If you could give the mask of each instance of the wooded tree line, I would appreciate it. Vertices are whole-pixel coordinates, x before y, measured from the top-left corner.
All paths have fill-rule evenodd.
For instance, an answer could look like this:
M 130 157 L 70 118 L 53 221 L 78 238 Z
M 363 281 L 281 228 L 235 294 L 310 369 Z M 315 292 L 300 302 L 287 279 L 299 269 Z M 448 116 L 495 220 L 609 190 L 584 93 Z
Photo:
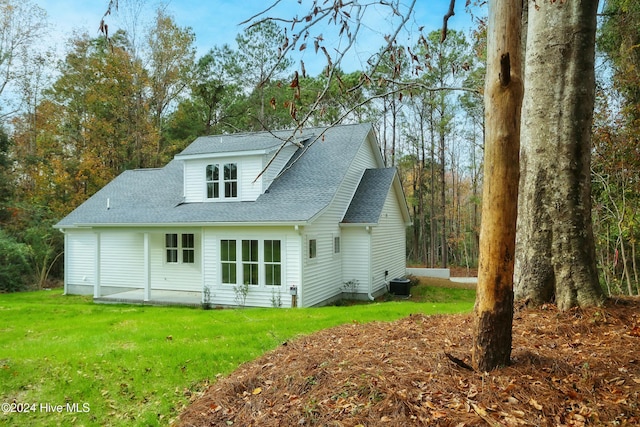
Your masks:
M 597 89 L 598 96 L 595 113 L 592 179 L 594 187 L 594 222 L 598 263 L 602 282 L 609 293 L 640 294 L 640 260 L 636 245 L 640 239 L 640 3 L 628 0 L 608 0 L 605 5 L 602 25 L 599 32 L 598 45 L 606 60 L 605 76 L 600 80 Z
M 398 166 L 415 223 L 408 232 L 409 261 L 428 266 L 477 266 L 482 178 L 484 126 L 483 96 L 486 34 L 483 19 L 476 19 L 477 26 L 469 36 L 451 29 L 443 43 L 439 31 L 418 37 L 413 45 L 382 46 L 376 58 L 377 78 L 367 69 L 347 72 L 329 67 L 312 76 L 281 51 L 293 41 L 272 20 L 248 27 L 236 37 L 237 46 L 217 45 L 199 59 L 196 55 L 193 33 L 160 9 L 142 37 L 132 29 L 100 37 L 71 35 L 64 59 L 54 62 L 51 53 L 34 48 L 46 33 L 44 11 L 31 4 L 6 0 L 1 2 L 3 40 L 14 41 L 0 47 L 4 80 L 0 85 L 3 102 L 0 142 L 0 255 L 5 261 L 0 269 L 0 290 L 16 290 L 28 285 L 44 286 L 48 276 L 62 276 L 62 236 L 50 226 L 127 168 L 160 167 L 199 135 L 296 127 L 301 121 L 308 125 L 329 125 L 343 121 L 370 121 L 375 124 L 388 166 Z M 613 71 L 609 86 L 601 86 L 594 135 L 594 209 L 598 259 L 604 285 L 613 293 L 638 293 L 635 240 L 638 236 L 638 125 L 637 72 L 632 61 L 637 52 L 638 8 L 631 1 L 609 1 L 600 32 L 600 44 L 608 68 Z M 322 45 L 309 42 L 307 46 L 323 56 Z

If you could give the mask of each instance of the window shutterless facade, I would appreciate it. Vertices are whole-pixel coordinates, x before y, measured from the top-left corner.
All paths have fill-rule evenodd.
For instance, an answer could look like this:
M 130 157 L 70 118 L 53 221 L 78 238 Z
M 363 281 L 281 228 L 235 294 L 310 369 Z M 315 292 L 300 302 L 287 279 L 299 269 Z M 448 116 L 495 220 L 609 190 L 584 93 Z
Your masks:
M 258 250 L 258 240 L 242 240 L 242 254 L 243 276 L 243 284 L 258 285 L 258 271 L 259 267 Z
M 206 176 L 207 198 L 210 199 L 218 199 L 220 196 L 219 189 L 220 185 L 219 164 L 211 164 L 206 167 Z
M 175 264 L 180 262 L 190 264 L 195 263 L 195 238 L 193 233 L 185 233 L 181 235 L 177 233 L 167 233 L 165 236 L 165 242 L 166 262 Z
M 166 259 L 166 263 L 178 263 L 178 252 L 179 254 L 178 245 L 178 234 L 166 234 L 165 237 Z
M 237 257 L 236 248 L 236 240 L 221 240 L 220 257 L 221 261 L 222 283 L 225 284 L 237 284 L 237 266 L 236 261 Z
M 272 240 L 244 239 L 239 241 L 233 240 L 220 240 L 220 255 L 221 277 L 222 284 L 231 284 L 235 285 L 240 283 L 255 286 L 280 286 L 282 282 L 282 256 L 280 240 Z
M 309 239 L 308 242 L 308 255 L 309 259 L 315 259 L 317 256 L 317 240 L 315 239 Z
M 195 263 L 195 243 L 194 234 L 182 234 L 182 263 Z
M 237 163 L 227 163 L 225 164 L 210 164 L 206 166 L 205 173 L 206 190 L 207 198 L 212 200 L 231 199 L 238 197 L 238 170 Z
M 264 255 L 265 277 L 265 285 L 270 286 L 281 286 L 281 244 L 280 240 L 264 240 Z

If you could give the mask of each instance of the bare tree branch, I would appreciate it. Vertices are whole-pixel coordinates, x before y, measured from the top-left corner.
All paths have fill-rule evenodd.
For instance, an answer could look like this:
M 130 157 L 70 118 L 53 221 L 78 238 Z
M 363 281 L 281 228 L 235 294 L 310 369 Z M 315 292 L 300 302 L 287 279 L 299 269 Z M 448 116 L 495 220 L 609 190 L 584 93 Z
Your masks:
M 109 0 L 108 4 L 107 9 L 100 22 L 99 29 L 99 30 L 107 39 L 109 38 L 108 29 L 108 25 L 105 21 L 105 18 L 112 13 L 112 10 L 118 11 L 118 1 L 120 0 Z
M 252 16 L 244 21 L 243 21 L 238 25 L 244 25 L 248 24 L 255 19 L 260 16 L 265 14 L 275 7 L 279 4 L 281 0 L 277 0 L 273 2 L 273 4 L 266 9 Z
M 313 38 L 316 52 L 321 51 L 327 58 L 326 83 L 302 118 L 291 116 L 297 124 L 292 136 L 299 132 L 316 112 L 328 93 L 333 81 L 338 78 L 338 72 L 342 61 L 355 44 L 356 38 L 361 29 L 363 18 L 369 7 L 376 5 L 390 8 L 393 15 L 400 17 L 400 20 L 385 37 L 386 49 L 369 59 L 369 75 L 363 73 L 363 77 L 355 87 L 348 89 L 348 93 L 354 92 L 372 80 L 370 76 L 379 69 L 385 58 L 385 53 L 395 49 L 400 32 L 405 29 L 415 10 L 416 0 L 412 0 L 400 10 L 400 1 L 379 0 L 368 2 L 357 0 L 346 1 L 338 0 L 321 2 L 314 2 L 312 9 L 302 18 L 295 17 L 288 19 L 268 15 L 282 0 L 274 0 L 272 4 L 263 11 L 242 22 L 242 25 L 254 26 L 266 21 L 275 21 L 289 24 L 290 35 L 285 28 L 285 41 L 279 53 L 280 61 L 295 50 L 303 48 L 309 40 Z M 383 94 L 375 95 L 347 108 L 342 115 L 335 120 L 328 127 L 338 124 L 350 114 L 371 101 L 416 90 L 430 91 L 434 92 L 459 90 L 475 93 L 480 93 L 475 89 L 460 87 L 431 87 L 419 82 L 399 82 L 392 79 L 383 79 L 384 83 L 394 84 L 395 88 Z M 332 57 L 323 44 L 322 34 L 312 37 L 310 31 L 324 21 L 337 26 L 341 37 L 346 41 L 346 45 L 335 49 Z M 306 143 L 299 158 L 318 140 L 322 138 L 322 133 Z M 445 18 L 445 37 L 447 20 L 454 15 L 455 0 L 451 0 L 449 10 Z M 282 142 L 273 158 L 294 138 L 290 137 Z M 274 179 L 276 179 L 296 163 L 296 159 L 279 173 Z M 260 173 L 258 177 L 264 173 L 271 163 L 271 160 Z M 295 107 L 295 98 L 291 102 Z
M 455 0 L 451 0 L 448 12 L 447 13 L 444 17 L 443 20 L 443 26 L 442 30 L 441 43 L 445 41 L 447 36 L 448 22 L 448 21 L 451 17 L 455 15 Z

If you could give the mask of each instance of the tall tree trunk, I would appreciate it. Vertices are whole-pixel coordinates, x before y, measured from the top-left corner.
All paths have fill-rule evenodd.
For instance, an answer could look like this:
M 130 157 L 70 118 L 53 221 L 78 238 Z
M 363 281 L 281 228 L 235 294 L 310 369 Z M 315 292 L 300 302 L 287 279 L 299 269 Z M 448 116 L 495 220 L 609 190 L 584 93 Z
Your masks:
M 487 68 L 485 86 L 485 108 L 486 130 L 484 176 L 478 283 L 474 312 L 475 316 L 473 352 L 473 363 L 478 370 L 485 371 L 509 364 L 511 351 L 513 314 L 513 277 L 519 170 L 520 119 L 523 91 L 523 84 L 520 76 L 521 62 L 520 30 L 522 5 L 520 0 L 490 0 L 487 45 Z
M 441 231 L 441 245 L 442 267 L 447 269 L 448 259 L 447 225 L 446 208 L 446 179 L 445 156 L 445 106 L 443 101 L 441 105 L 440 128 L 439 152 L 440 168 L 440 187 L 441 209 L 442 220 Z
M 633 290 L 629 273 L 628 262 L 625 249 L 624 241 L 621 233 L 620 238 L 620 245 L 621 249 L 620 254 L 622 259 L 623 269 L 623 275 L 626 280 L 627 284 L 627 290 L 629 295 L 634 295 Z
M 434 129 L 433 106 L 430 110 L 430 120 L 429 124 L 430 132 L 430 190 L 430 267 L 434 268 L 437 262 L 436 244 L 437 238 L 437 226 L 435 204 L 435 193 L 436 189 L 435 180 L 435 138 Z
M 595 305 L 601 301 L 602 293 L 598 280 L 591 216 L 591 184 L 590 177 L 591 143 L 590 135 L 593 116 L 595 84 L 594 64 L 597 0 L 575 0 L 568 2 L 536 2 L 529 8 L 526 53 L 525 97 L 523 107 L 521 170 L 515 292 L 516 299 L 527 299 L 536 305 L 555 300 L 562 311 L 577 306 Z

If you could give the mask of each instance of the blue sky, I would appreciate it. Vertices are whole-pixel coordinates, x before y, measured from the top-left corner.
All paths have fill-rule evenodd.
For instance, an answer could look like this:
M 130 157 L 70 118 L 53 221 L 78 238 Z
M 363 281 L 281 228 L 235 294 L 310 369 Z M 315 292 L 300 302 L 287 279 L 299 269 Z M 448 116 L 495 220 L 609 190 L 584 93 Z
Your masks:
M 168 0 L 163 2 L 168 13 L 173 16 L 178 25 L 191 27 L 196 35 L 196 44 L 199 57 L 214 46 L 220 46 L 226 43 L 234 46 L 235 36 L 245 28 L 239 24 L 274 3 L 270 0 Z M 108 0 L 31 0 L 46 11 L 53 26 L 50 34 L 60 50 L 64 47 L 64 42 L 75 30 L 86 31 L 90 35 L 98 35 L 98 28 L 101 18 L 105 11 Z M 368 21 L 364 22 L 359 43 L 353 50 L 348 59 L 353 67 L 357 67 L 384 43 L 384 35 L 391 30 L 392 24 L 389 20 L 388 9 L 378 13 L 370 13 Z M 448 11 L 449 0 L 417 0 L 416 17 L 409 25 L 415 35 L 417 27 L 424 26 L 425 33 L 441 28 L 443 15 Z M 120 9 L 114 16 L 108 17 L 111 32 L 123 24 L 127 9 L 133 5 L 143 5 L 142 20 L 153 17 L 153 12 L 162 2 L 147 0 L 120 0 Z M 270 12 L 269 16 L 288 18 L 297 15 L 302 17 L 311 0 L 303 0 L 303 6 L 298 5 L 298 0 L 281 0 L 277 8 Z M 457 14 L 449 22 L 450 28 L 469 30 L 471 17 L 464 11 L 464 1 L 457 0 Z M 306 65 L 318 59 L 311 48 L 302 53 Z M 322 34 L 329 49 L 331 44 L 331 33 L 336 31 L 334 26 L 334 30 L 326 29 Z M 400 43 L 408 40 L 409 34 L 400 34 Z

